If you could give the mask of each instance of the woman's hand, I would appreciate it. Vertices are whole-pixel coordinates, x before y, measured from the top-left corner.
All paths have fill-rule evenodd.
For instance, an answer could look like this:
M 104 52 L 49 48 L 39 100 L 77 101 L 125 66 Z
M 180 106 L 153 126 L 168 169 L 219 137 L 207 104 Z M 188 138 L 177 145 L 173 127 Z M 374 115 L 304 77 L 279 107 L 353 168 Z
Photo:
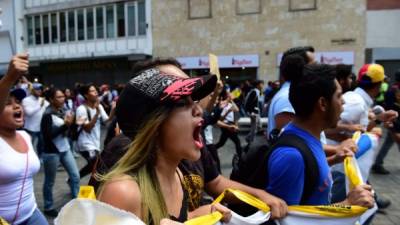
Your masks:
M 201 216 L 207 215 L 212 213 L 213 212 L 217 211 L 221 213 L 223 216 L 223 218 L 221 220 L 225 222 L 229 222 L 231 218 L 231 210 L 222 205 L 218 203 L 213 205 L 211 204 L 202 206 L 196 209 L 191 212 L 189 212 L 189 214 L 188 218 L 191 219 Z

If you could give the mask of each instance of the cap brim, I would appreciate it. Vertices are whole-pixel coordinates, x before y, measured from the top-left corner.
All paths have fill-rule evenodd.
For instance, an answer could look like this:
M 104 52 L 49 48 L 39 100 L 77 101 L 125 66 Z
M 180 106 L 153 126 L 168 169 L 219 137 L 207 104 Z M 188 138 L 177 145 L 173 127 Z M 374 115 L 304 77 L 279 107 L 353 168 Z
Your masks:
M 201 78 L 203 83 L 199 86 L 196 87 L 193 91 L 191 95 L 192 99 L 196 101 L 199 100 L 200 100 L 207 96 L 214 91 L 215 88 L 218 80 L 216 75 L 207 75 L 199 77 Z
M 11 91 L 10 90 L 10 95 L 14 96 L 16 98 L 20 101 L 25 98 L 27 94 L 26 93 L 23 89 L 19 88 L 17 88 L 15 89 Z

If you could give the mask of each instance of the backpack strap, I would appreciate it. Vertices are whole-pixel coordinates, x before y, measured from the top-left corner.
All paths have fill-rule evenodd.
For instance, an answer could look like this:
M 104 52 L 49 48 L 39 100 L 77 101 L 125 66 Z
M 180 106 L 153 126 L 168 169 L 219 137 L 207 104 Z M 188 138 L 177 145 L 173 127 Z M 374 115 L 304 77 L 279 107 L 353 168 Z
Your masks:
M 90 113 L 89 108 L 85 103 L 84 105 L 85 109 L 86 109 L 88 121 L 90 122 L 91 120 L 91 114 Z
M 276 143 L 272 147 L 272 148 L 267 157 L 267 162 L 268 164 L 269 158 L 274 150 L 280 147 L 284 147 L 284 146 L 296 148 L 301 154 L 304 161 L 305 170 L 305 174 L 303 191 L 301 199 L 300 204 L 305 204 L 305 202 L 311 195 L 316 188 L 319 176 L 319 170 L 317 161 L 311 150 L 306 143 L 305 140 L 296 135 L 292 134 L 282 134 L 278 139 Z M 267 168 L 268 171 L 268 165 Z M 268 180 L 268 174 L 267 177 Z

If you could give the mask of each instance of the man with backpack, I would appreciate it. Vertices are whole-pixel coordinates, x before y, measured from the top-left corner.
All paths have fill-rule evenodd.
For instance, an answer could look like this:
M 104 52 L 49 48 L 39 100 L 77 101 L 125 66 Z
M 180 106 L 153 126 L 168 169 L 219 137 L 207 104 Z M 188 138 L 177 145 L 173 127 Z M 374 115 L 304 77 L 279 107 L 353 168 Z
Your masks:
M 289 92 L 289 99 L 295 111 L 294 119 L 286 128 L 278 140 L 288 135 L 292 137 L 296 137 L 305 144 L 303 147 L 281 146 L 274 148 L 266 162 L 267 171 L 266 178 L 266 190 L 271 193 L 284 199 L 288 205 L 325 205 L 331 203 L 329 198 L 332 182 L 329 167 L 320 139 L 320 135 L 323 130 L 328 128 L 335 127 L 340 117 L 343 107 L 342 90 L 339 84 L 335 78 L 335 68 L 330 65 L 308 65 L 304 67 L 302 75 L 292 82 Z M 346 199 L 342 203 L 350 205 L 358 205 L 366 207 L 372 207 L 374 202 L 370 185 L 361 185 L 356 187 L 348 194 Z
M 77 148 L 80 154 L 84 157 L 88 164 L 80 170 L 80 176 L 81 178 L 89 174 L 92 170 L 96 161 L 97 156 L 100 151 L 100 142 L 101 122 L 105 123 L 112 120 L 114 113 L 115 104 L 114 102 L 111 111 L 110 116 L 108 116 L 103 107 L 99 101 L 98 93 L 96 87 L 92 84 L 88 84 L 81 87 L 81 93 L 85 99 L 85 103 L 79 106 L 76 111 L 76 124 L 79 125 L 78 131 L 79 131 L 77 142 Z

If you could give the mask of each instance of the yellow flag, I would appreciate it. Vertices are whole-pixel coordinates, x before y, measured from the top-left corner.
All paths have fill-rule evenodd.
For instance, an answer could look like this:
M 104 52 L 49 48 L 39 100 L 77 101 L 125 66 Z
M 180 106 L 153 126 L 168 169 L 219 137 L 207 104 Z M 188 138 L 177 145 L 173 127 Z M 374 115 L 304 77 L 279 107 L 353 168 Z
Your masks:
M 220 75 L 221 77 L 219 69 L 218 59 L 216 55 L 210 53 L 209 56 L 209 60 L 210 72 L 211 74 L 215 74 L 217 77 L 219 81 L 220 79 Z

